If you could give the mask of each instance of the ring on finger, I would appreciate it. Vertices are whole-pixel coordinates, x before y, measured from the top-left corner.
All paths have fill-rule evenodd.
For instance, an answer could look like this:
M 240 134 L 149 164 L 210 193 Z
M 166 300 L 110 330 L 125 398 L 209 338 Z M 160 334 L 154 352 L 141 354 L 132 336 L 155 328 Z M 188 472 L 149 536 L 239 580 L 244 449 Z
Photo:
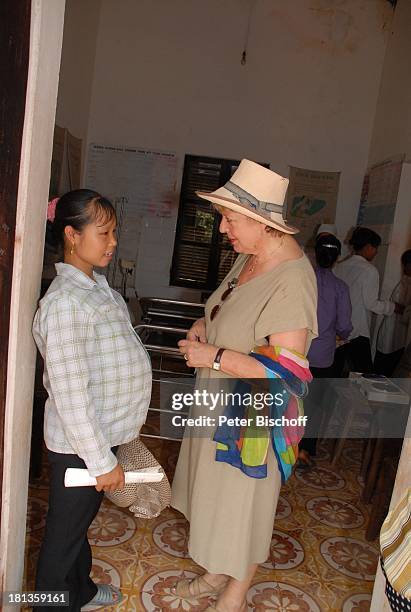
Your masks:
M 183 356 L 186 361 L 188 361 L 188 358 L 186 353 L 185 352 Z

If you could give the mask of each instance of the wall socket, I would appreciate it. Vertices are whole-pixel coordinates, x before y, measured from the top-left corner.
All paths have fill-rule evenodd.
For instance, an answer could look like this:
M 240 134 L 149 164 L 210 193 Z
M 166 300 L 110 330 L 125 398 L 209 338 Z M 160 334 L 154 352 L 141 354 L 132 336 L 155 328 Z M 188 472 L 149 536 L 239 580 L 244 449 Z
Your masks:
M 119 264 L 122 271 L 130 275 L 132 274 L 135 268 L 135 262 L 132 260 L 128 260 L 121 258 L 120 259 Z

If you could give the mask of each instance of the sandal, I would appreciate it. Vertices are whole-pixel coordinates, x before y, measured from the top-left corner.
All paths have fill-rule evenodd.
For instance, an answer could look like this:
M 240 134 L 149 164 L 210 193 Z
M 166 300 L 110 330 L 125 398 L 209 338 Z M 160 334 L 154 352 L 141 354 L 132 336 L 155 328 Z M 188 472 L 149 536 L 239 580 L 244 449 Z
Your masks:
M 308 451 L 301 449 L 299 453 L 299 455 L 296 462 L 296 468 L 299 469 L 311 470 L 316 464 L 315 460 L 311 457 Z
M 203 598 L 220 594 L 224 589 L 226 585 L 226 581 L 222 584 L 218 586 L 214 586 L 207 582 L 203 576 L 199 576 L 193 579 L 186 579 L 178 581 L 172 589 L 172 593 L 183 599 L 188 601 L 193 600 L 197 600 Z
M 86 605 L 82 606 L 81 610 L 88 610 L 93 608 L 113 606 L 117 605 L 122 601 L 124 596 L 118 588 L 112 585 L 104 584 L 97 584 L 97 592 L 93 599 L 89 601 Z
M 312 460 L 309 461 L 309 462 L 302 460 L 299 458 L 298 457 L 295 467 L 299 470 L 312 470 L 313 467 L 315 467 L 315 462 Z

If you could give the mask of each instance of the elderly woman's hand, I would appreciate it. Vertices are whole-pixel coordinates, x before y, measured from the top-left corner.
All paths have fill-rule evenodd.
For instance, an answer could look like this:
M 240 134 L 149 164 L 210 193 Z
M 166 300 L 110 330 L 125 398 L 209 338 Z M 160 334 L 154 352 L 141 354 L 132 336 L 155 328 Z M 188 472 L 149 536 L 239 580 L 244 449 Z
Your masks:
M 197 341 L 203 343 L 207 343 L 206 331 L 205 318 L 202 318 L 195 321 L 190 329 L 187 333 L 187 340 L 193 341 Z
M 178 343 L 179 351 L 184 355 L 187 362 L 187 366 L 197 368 L 206 367 L 211 368 L 213 364 L 218 348 L 216 346 L 199 341 L 191 340 L 180 340 Z

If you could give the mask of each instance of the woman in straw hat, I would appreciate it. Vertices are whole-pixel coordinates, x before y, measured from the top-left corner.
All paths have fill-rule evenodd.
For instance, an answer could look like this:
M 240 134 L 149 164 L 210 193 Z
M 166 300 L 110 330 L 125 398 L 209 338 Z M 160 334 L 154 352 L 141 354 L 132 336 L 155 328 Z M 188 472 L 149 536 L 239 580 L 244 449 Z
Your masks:
M 313 269 L 292 235 L 298 232 L 284 221 L 283 206 L 289 180 L 249 160 L 243 160 L 229 182 L 212 193 L 197 192 L 198 196 L 211 202 L 222 215 L 220 232 L 225 233 L 239 256 L 230 272 L 206 303 L 205 318 L 195 322 L 184 340 L 178 342 L 188 366 L 198 368 L 197 386 L 216 391 L 229 378 L 244 379 L 280 376 L 279 371 L 295 383 L 309 380 L 309 370 L 305 358 L 312 339 L 317 335 L 316 301 L 318 297 Z M 227 458 L 228 446 L 220 443 L 224 438 L 224 431 L 221 436 L 200 434 L 188 436 L 183 440 L 173 485 L 172 505 L 184 514 L 190 523 L 189 551 L 193 560 L 206 569 L 206 573 L 191 581 L 181 580 L 175 585 L 174 594 L 192 603 L 203 597 L 219 597 L 216 606 L 207 609 L 234 612 L 246 610 L 246 595 L 258 565 L 267 561 L 281 481 L 288 477 L 296 457 L 295 446 L 281 455 L 272 443 L 268 446 L 262 461 L 256 460 L 251 467 L 238 450 L 238 462 Z M 195 406 L 191 415 L 210 414 L 207 408 Z

